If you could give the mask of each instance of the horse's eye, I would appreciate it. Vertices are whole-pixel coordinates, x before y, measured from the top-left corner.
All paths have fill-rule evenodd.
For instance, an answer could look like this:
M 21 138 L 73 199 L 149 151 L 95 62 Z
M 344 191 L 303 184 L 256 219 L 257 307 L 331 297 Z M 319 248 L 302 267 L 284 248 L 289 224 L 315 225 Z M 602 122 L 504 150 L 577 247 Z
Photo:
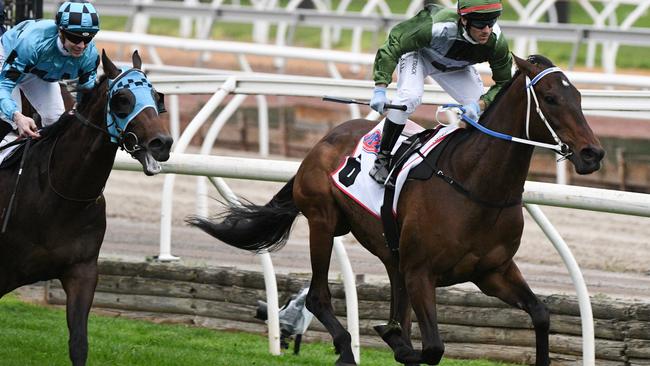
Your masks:
M 127 89 L 123 89 L 112 97 L 109 102 L 109 105 L 112 113 L 116 115 L 120 118 L 125 118 L 132 112 L 135 105 L 135 97 L 131 91 Z
M 552 96 L 545 96 L 544 98 L 545 102 L 549 103 L 550 104 L 556 105 L 557 103 L 556 99 Z

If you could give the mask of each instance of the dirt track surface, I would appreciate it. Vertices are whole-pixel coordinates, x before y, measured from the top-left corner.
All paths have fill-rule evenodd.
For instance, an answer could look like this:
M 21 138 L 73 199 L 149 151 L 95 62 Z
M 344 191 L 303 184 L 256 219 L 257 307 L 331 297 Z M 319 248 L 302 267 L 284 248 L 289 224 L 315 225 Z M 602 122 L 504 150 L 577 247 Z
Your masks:
M 599 293 L 613 297 L 641 298 L 650 299 L 650 218 L 611 214 L 553 207 L 541 207 L 566 241 L 583 271 L 590 293 Z M 105 191 L 107 203 L 108 228 L 101 254 L 105 257 L 139 259 L 157 255 L 159 250 L 160 204 L 164 176 L 148 177 L 136 172 L 113 171 Z M 172 253 L 188 263 L 227 266 L 257 270 L 261 269 L 260 260 L 253 255 L 223 244 L 196 229 L 186 226 L 183 221 L 186 216 L 194 213 L 196 177 L 176 176 L 173 209 Z M 534 291 L 541 293 L 575 293 L 568 271 L 553 246 L 530 216 L 525 213 L 526 221 L 521 247 L 515 258 Z M 301 217 L 295 226 L 287 247 L 272 256 L 276 271 L 283 273 L 310 273 L 306 220 Z M 352 237 L 346 236 L 344 241 L 355 274 L 365 274 L 365 281 L 387 281 L 384 270 L 380 262 L 356 242 Z M 283 184 L 276 183 L 248 181 L 229 179 L 228 183 L 235 193 L 258 204 L 266 203 Z M 330 277 L 336 279 L 339 275 L 338 264 L 333 257 Z M 210 213 L 219 211 L 219 204 L 210 198 Z M 211 194 L 213 198 L 220 198 L 214 188 Z

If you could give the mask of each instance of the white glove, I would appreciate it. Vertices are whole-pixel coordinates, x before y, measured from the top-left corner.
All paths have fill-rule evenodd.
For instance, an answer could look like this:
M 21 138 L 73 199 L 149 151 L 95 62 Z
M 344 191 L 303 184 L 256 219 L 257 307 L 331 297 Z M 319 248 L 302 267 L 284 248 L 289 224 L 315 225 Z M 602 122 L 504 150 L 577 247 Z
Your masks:
M 465 111 L 465 115 L 471 119 L 477 122 L 481 113 L 481 109 L 478 103 L 479 102 L 472 102 L 462 106 Z
M 389 101 L 386 96 L 386 87 L 375 87 L 373 91 L 373 95 L 370 103 L 370 107 L 374 110 L 381 114 L 384 114 L 385 105 L 389 103 Z

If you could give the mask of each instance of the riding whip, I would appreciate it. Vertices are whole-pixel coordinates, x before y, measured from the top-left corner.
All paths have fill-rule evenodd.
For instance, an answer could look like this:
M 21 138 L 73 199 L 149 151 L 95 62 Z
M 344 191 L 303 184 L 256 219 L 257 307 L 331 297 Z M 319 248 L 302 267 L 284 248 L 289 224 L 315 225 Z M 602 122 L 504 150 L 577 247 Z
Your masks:
M 23 154 L 21 158 L 20 164 L 13 191 L 7 208 L 5 214 L 2 227 L 1 233 L 5 233 L 6 229 L 12 209 L 14 201 L 18 187 L 20 178 L 22 174 L 25 160 L 28 153 L 29 148 L 31 144 L 32 140 L 31 138 L 27 138 L 24 149 Z
M 356 100 L 354 99 L 341 97 L 325 96 L 321 99 L 325 101 L 347 104 L 352 104 L 369 105 L 369 102 Z M 389 109 L 393 109 L 405 111 L 407 110 L 407 106 L 405 105 L 385 104 L 384 108 Z

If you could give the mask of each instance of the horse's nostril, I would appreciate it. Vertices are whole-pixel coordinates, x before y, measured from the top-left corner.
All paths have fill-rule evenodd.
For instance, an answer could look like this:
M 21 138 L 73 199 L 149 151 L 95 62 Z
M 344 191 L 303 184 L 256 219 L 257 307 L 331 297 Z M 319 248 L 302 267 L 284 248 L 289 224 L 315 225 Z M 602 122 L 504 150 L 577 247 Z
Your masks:
M 147 146 L 148 149 L 156 160 L 161 161 L 167 161 L 169 158 L 169 154 L 173 141 L 173 139 L 169 136 L 165 136 L 163 135 L 150 140 Z
M 585 148 L 580 151 L 580 155 L 583 160 L 587 162 L 593 163 L 598 162 L 604 157 L 604 150 L 600 148 L 594 147 L 589 147 Z
M 167 151 L 170 149 L 173 142 L 173 138 L 166 136 L 162 136 L 164 137 L 159 137 L 154 139 L 150 141 L 148 145 L 150 150 L 160 152 Z

